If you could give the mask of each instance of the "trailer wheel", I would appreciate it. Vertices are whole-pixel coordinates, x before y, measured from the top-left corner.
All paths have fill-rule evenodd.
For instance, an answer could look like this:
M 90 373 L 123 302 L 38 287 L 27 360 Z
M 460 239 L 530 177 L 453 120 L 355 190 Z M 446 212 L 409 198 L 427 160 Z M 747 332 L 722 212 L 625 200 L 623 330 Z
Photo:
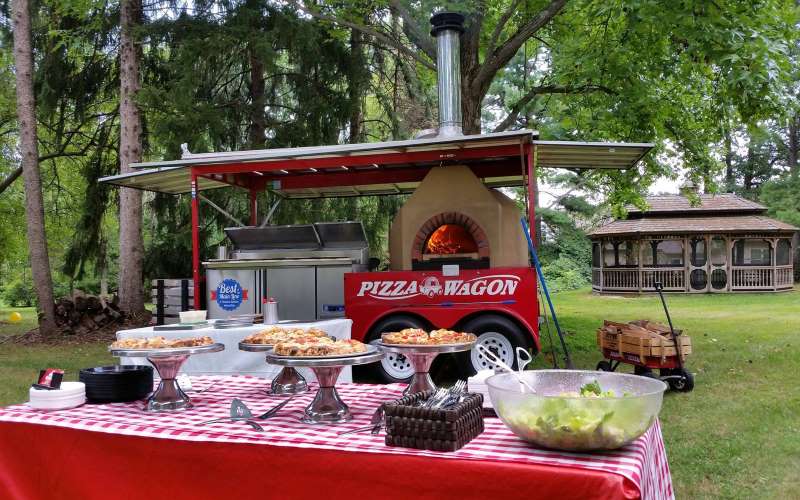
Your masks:
M 689 392 L 693 390 L 694 384 L 693 374 L 684 369 L 676 369 L 672 371 L 671 375 L 677 378 L 668 379 L 669 386 L 674 390 L 682 392 Z
M 596 371 L 604 371 L 608 372 L 612 371 L 611 362 L 607 360 L 604 360 L 597 363 L 596 367 Z
M 413 374 L 413 368 L 408 360 L 403 355 L 387 352 L 381 362 L 354 368 L 363 368 L 370 371 L 371 378 L 377 378 L 379 382 L 390 383 L 407 382 Z M 419 328 L 427 331 L 431 328 L 426 322 L 413 316 L 405 315 L 394 315 L 381 320 L 372 327 L 367 342 L 380 339 L 382 333 L 399 331 L 406 328 Z
M 526 349 L 530 349 L 534 346 L 529 334 L 521 329 L 515 322 L 503 316 L 491 314 L 478 316 L 466 322 L 460 329 L 465 332 L 473 333 L 478 337 L 476 345 L 481 344 L 495 353 L 506 364 L 516 369 L 516 357 L 515 350 L 517 346 Z M 490 369 L 494 366 L 474 347 L 471 351 L 457 355 L 460 370 L 463 376 L 467 377 L 475 374 L 477 370 Z

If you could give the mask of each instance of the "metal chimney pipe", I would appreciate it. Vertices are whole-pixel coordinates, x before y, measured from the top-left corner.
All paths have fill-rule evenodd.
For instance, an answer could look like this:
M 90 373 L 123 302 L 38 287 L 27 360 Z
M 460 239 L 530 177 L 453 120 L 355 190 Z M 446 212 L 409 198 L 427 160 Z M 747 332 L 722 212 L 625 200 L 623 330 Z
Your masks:
M 453 12 L 442 12 L 432 16 L 430 20 L 432 27 L 431 35 L 437 39 L 437 62 L 438 84 L 439 118 L 438 137 L 463 136 L 462 127 L 461 95 L 460 55 L 460 34 L 464 32 L 464 15 Z

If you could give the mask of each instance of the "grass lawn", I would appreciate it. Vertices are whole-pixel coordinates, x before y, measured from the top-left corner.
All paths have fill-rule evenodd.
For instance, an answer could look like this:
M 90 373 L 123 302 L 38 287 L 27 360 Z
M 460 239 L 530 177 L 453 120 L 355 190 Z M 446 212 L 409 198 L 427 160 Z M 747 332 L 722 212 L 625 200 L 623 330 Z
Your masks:
M 690 393 L 667 393 L 661 417 L 677 498 L 797 498 L 800 487 L 800 390 L 796 387 L 800 370 L 800 289 L 791 293 L 728 295 L 668 295 L 667 300 L 675 325 L 693 337 L 694 354 L 686 362 L 695 376 L 695 390 Z M 595 331 L 605 318 L 620 321 L 645 318 L 664 322 L 663 311 L 657 296 L 626 298 L 593 295 L 587 290 L 559 293 L 554 299 L 562 328 L 569 332 L 568 341 L 577 367 L 593 369 L 600 358 L 595 342 Z M 78 368 L 114 362 L 103 344 L 57 347 L 32 347 L 0 343 L 0 379 L 5 382 L 0 389 L 0 405 L 25 401 L 27 389 L 39 368 L 50 366 L 66 368 L 73 379 Z M 35 319 L 31 310 L 25 309 L 20 325 L 0 324 L 0 336 L 18 333 L 31 327 Z M 7 321 L 10 310 L 0 308 L 0 320 Z M 536 365 L 544 366 L 544 360 L 539 358 Z

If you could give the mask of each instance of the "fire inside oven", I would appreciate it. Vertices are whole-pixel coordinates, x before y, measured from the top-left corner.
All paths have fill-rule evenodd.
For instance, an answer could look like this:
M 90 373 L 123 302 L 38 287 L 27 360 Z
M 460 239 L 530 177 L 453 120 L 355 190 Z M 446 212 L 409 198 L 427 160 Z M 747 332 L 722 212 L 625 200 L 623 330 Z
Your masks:
M 412 260 L 412 270 L 418 270 L 439 269 L 442 264 L 457 264 L 466 269 L 489 268 L 489 258 L 481 249 L 480 243 L 474 233 L 464 224 L 462 224 L 457 220 L 440 220 L 440 225 L 430 232 L 427 238 L 423 239 L 422 247 L 418 257 Z M 446 217 L 450 219 L 454 217 Z
M 477 243 L 470 233 L 462 226 L 458 224 L 443 224 L 432 233 L 425 244 L 424 255 L 436 254 L 441 255 L 466 254 L 477 254 L 478 250 Z

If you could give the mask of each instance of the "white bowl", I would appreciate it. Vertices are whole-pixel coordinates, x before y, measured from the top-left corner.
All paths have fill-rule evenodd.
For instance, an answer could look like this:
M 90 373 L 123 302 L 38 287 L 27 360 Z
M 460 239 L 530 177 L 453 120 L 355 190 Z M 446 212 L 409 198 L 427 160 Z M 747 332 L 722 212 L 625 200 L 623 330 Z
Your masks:
M 200 323 L 206 320 L 207 312 L 206 310 L 192 310 L 188 311 L 183 311 L 179 312 L 180 320 L 181 323 L 186 324 Z

